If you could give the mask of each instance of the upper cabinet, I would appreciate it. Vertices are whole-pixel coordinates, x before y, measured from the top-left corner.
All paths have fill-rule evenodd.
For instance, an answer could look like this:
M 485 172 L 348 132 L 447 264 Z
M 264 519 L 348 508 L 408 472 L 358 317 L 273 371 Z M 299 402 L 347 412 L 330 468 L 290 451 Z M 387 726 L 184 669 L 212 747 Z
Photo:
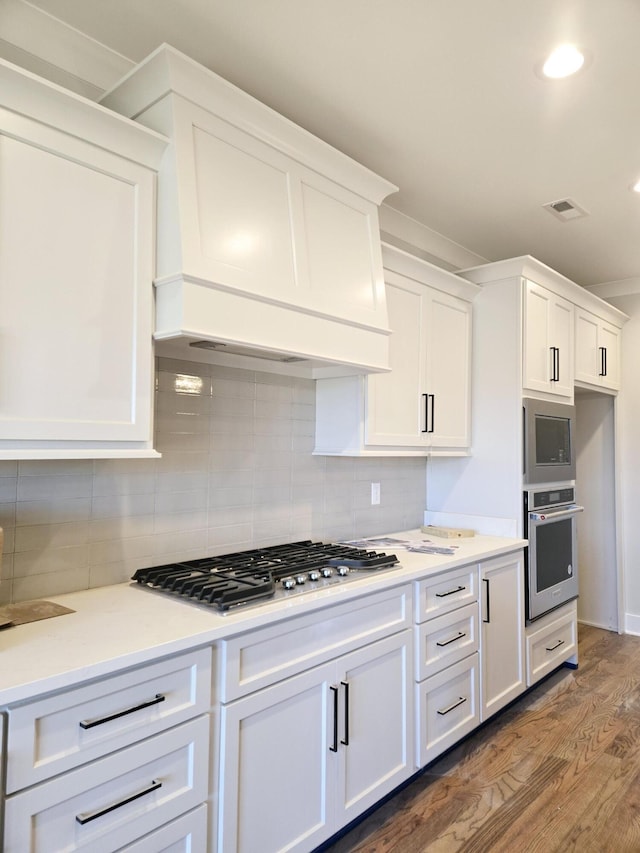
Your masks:
M 575 377 L 577 382 L 613 390 L 620 389 L 620 349 L 621 327 L 582 308 L 576 308 L 576 354 Z
M 470 444 L 470 408 L 471 302 L 478 289 L 454 275 L 391 246 L 383 245 L 387 299 L 392 336 L 390 343 L 390 373 L 337 379 L 322 379 L 317 382 L 316 454 L 332 455 L 413 455 L 465 453 Z
M 379 234 L 378 205 L 395 187 L 187 57 L 164 44 L 103 98 L 103 103 L 170 137 L 172 143 L 159 174 L 156 340 L 182 339 L 184 347 L 215 350 L 337 366 L 348 373 L 388 369 L 388 325 Z
M 66 458 L 156 455 L 152 449 L 153 372 L 152 323 L 154 256 L 155 173 L 167 143 L 161 136 L 6 62 L 0 62 L 0 317 L 0 458 Z
M 524 284 L 523 363 L 523 390 L 552 394 L 573 401 L 574 368 L 574 307 L 572 303 L 555 292 L 526 279 Z

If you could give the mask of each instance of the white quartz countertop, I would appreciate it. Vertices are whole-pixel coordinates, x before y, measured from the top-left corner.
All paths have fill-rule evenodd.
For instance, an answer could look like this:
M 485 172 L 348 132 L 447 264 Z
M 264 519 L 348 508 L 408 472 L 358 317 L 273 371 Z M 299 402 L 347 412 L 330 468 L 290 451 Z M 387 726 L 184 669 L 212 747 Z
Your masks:
M 396 586 L 467 564 L 501 555 L 525 546 L 526 540 L 488 536 L 477 536 L 452 540 L 429 537 L 417 530 L 388 534 L 394 538 L 419 542 L 426 541 L 438 547 L 454 547 L 454 554 L 429 554 L 412 552 L 386 544 L 378 549 L 397 555 L 402 566 L 386 572 L 372 573 L 357 581 L 253 607 L 242 608 L 225 615 L 206 607 L 188 602 L 130 583 L 97 588 L 47 599 L 71 609 L 72 613 L 4 629 L 0 633 L 0 707 L 23 701 L 40 694 L 62 689 L 136 665 L 218 641 L 274 622 L 317 610 L 369 593 Z

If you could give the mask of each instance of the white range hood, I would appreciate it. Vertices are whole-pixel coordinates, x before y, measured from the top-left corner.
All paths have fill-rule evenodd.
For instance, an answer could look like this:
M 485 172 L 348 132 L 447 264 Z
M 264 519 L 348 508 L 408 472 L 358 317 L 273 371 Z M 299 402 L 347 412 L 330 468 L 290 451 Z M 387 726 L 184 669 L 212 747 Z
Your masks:
M 266 356 L 264 364 L 304 365 L 335 373 L 371 372 L 388 370 L 388 327 L 377 209 L 384 198 L 397 188 L 174 49 L 163 44 L 102 98 L 102 104 L 168 136 L 172 142 L 159 173 L 155 339 L 173 343 L 165 351 L 200 360 L 216 360 L 225 350 L 234 358 Z

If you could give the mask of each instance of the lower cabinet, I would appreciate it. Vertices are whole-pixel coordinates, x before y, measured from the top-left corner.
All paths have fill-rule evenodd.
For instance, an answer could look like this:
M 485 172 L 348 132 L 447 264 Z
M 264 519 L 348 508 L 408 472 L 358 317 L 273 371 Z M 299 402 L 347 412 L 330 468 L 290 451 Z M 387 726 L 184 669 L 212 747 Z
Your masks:
M 228 853 L 270 853 L 283 850 L 307 853 L 408 778 L 414 770 L 413 753 L 412 633 L 407 629 L 221 707 L 221 743 L 219 850 Z
M 204 648 L 168 658 L 8 708 L 6 741 L 7 757 L 4 848 L 5 853 L 44 853 L 82 850 L 107 853 L 124 848 L 142 853 L 207 849 L 207 803 L 209 792 L 211 680 L 211 649 Z
M 575 600 L 537 620 L 526 628 L 526 648 L 527 686 L 531 686 L 561 664 L 573 658 L 573 662 L 577 663 L 578 644 L 577 639 L 577 606 Z
M 203 803 L 208 796 L 208 760 L 199 760 L 209 752 L 209 719 L 203 716 L 121 751 L 9 797 L 5 807 L 5 853 L 49 853 L 52 849 L 68 851 L 85 850 L 95 853 L 108 853 L 119 849 Z
M 415 634 L 416 752 L 416 767 L 423 767 L 479 725 L 479 618 L 477 592 L 477 566 L 471 565 L 431 577 L 416 583 Z
M 481 718 L 483 722 L 525 691 L 525 655 L 524 576 L 523 551 L 480 563 L 482 632 L 481 637 Z

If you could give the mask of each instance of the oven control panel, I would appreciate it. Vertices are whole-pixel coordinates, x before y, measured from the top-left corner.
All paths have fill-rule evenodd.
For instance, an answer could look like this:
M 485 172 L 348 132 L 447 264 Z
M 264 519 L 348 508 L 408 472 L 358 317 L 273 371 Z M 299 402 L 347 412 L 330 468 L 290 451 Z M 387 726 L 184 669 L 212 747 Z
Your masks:
M 562 488 L 543 490 L 531 490 L 525 493 L 526 509 L 530 510 L 561 506 L 574 503 L 575 497 L 575 489 L 572 487 L 562 487 Z

